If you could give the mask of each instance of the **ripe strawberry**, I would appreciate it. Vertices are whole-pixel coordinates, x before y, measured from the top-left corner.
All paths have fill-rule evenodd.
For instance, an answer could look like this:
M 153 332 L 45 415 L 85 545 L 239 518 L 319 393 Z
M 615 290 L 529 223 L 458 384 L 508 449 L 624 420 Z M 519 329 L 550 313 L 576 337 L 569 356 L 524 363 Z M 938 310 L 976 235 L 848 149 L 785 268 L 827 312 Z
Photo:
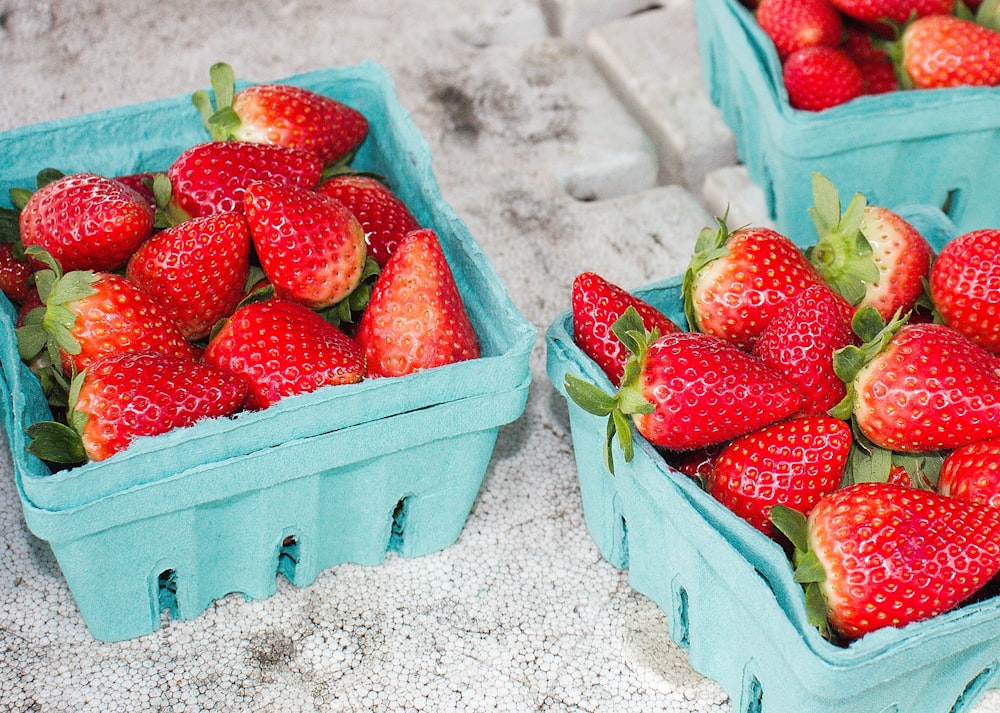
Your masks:
M 887 93 L 899 90 L 900 86 L 893 62 L 887 58 L 882 59 L 862 60 L 855 60 L 864 80 L 864 94 L 873 95 Z
M 848 397 L 834 409 L 834 415 L 845 418 L 853 415 L 861 432 L 876 445 L 889 450 L 912 453 L 958 448 L 976 441 L 1000 437 L 1000 368 L 994 356 L 945 324 L 903 324 L 901 320 L 894 320 L 880 330 L 881 320 L 871 307 L 859 311 L 854 321 L 856 330 L 864 341 L 861 347 L 850 346 L 838 351 L 835 357 L 835 369 L 848 385 Z
M 806 111 L 821 111 L 842 104 L 863 94 L 865 89 L 864 78 L 857 64 L 841 49 L 827 46 L 803 47 L 789 55 L 783 64 L 782 75 L 790 104 L 793 108 Z
M 248 383 L 249 393 L 245 404 L 248 409 L 263 409 L 286 397 L 314 391 L 322 386 L 355 383 L 362 380 L 365 366 L 363 352 L 354 341 L 339 329 L 305 306 L 289 300 L 276 298 L 244 304 L 232 315 L 211 339 L 202 357 L 205 362 L 239 375 Z
M 670 467 L 692 478 L 704 487 L 717 459 L 727 443 L 723 443 L 698 449 L 681 451 L 670 451 L 662 448 L 658 450 Z
M 278 296 L 296 301 L 316 310 L 332 306 L 345 298 L 360 284 L 365 264 L 366 250 L 364 231 L 354 215 L 337 200 L 305 188 L 260 181 L 248 183 L 244 197 L 244 208 L 254 246 L 262 268 Z
M 406 235 L 421 226 L 402 200 L 380 180 L 363 174 L 344 173 L 332 176 L 317 188 L 317 192 L 334 197 L 353 213 L 363 227 L 369 254 L 382 269 L 391 254 Z
M 944 322 L 992 353 L 1000 353 L 1000 229 L 980 229 L 958 236 L 946 244 L 939 253 L 930 270 L 929 293 L 934 307 Z
M 815 204 L 810 210 L 818 235 L 817 242 L 807 253 L 821 275 L 856 308 L 872 305 L 887 322 L 899 311 L 906 312 L 912 309 L 923 292 L 933 255 L 931 246 L 918 231 L 898 214 L 884 207 L 869 205 L 862 194 L 857 192 L 842 215 L 837 189 L 824 175 L 813 174 Z
M 366 117 L 358 111 L 332 98 L 304 88 L 288 84 L 256 84 L 235 92 L 235 76 L 231 67 L 224 63 L 218 63 L 209 70 L 216 103 L 214 107 L 207 91 L 199 90 L 192 98 L 202 115 L 204 125 L 215 141 L 235 140 L 277 145 L 306 150 L 316 154 L 324 165 L 339 162 L 354 152 L 367 136 L 369 126 Z
M 945 458 L 938 476 L 937 489 L 941 494 L 970 502 L 988 505 L 995 508 L 1000 508 L 1000 439 L 989 439 L 971 444 L 951 451 Z
M 218 212 L 242 212 L 245 188 L 251 180 L 260 180 L 311 188 L 317 186 L 322 173 L 322 164 L 315 154 L 301 150 L 273 145 L 244 142 L 207 142 L 190 147 L 178 156 L 167 171 L 172 190 L 171 202 L 185 217 L 197 217 Z
M 967 503 L 925 490 L 884 483 L 862 483 L 842 488 L 821 498 L 806 517 L 787 509 L 773 508 L 772 519 L 795 545 L 796 579 L 806 585 L 806 600 L 811 622 L 825 630 L 827 622 L 842 636 L 852 640 L 884 627 L 899 627 L 950 611 L 981 589 L 1000 569 L 1000 509 Z
M 723 338 L 741 348 L 748 350 L 785 301 L 823 280 L 801 251 L 790 239 L 772 229 L 749 227 L 730 233 L 723 219 L 718 219 L 719 230 L 705 228 L 699 236 L 683 279 L 682 289 L 687 320 L 691 329 Z
M 29 261 L 19 254 L 19 249 L 14 243 L 0 242 L 0 290 L 15 305 L 21 305 L 35 292 L 29 281 L 34 271 Z
M 71 463 L 104 460 L 126 449 L 137 437 L 158 435 L 176 428 L 189 426 L 202 419 L 232 415 L 242 406 L 247 390 L 245 383 L 237 377 L 207 364 L 156 352 L 122 352 L 103 356 L 93 362 L 73 380 L 69 402 L 68 425 L 55 422 L 39 422 L 28 428 L 33 440 L 28 450 L 44 460 L 56 463 Z
M 878 23 L 887 20 L 898 25 L 902 25 L 914 15 L 920 17 L 933 14 L 951 14 L 954 9 L 954 0 L 829 0 L 833 5 L 843 13 L 849 17 L 865 23 Z
M 828 0 L 760 0 L 755 15 L 757 22 L 774 43 L 780 59 L 783 60 L 796 50 L 809 46 L 824 46 L 835 47 L 840 46 L 844 29 L 840 14 Z
M 964 86 L 995 86 L 1000 84 L 1000 33 L 971 21 L 947 14 L 940 14 L 920 18 L 907 25 L 892 52 L 897 64 L 902 87 L 919 89 Z
M 613 473 L 611 447 L 614 436 L 618 437 L 626 461 L 630 461 L 633 454 L 629 416 L 640 434 L 657 447 L 678 451 L 697 449 L 722 443 L 788 417 L 798 411 L 803 400 L 790 382 L 754 357 L 721 338 L 697 332 L 673 332 L 651 339 L 635 309 L 630 307 L 615 324 L 614 331 L 632 352 L 616 395 L 609 395 L 598 387 L 570 374 L 566 375 L 565 386 L 568 396 L 588 413 L 609 417 L 608 437 L 605 447 L 606 464 Z
M 647 331 L 658 330 L 659 334 L 680 331 L 680 327 L 650 304 L 593 272 L 583 272 L 576 277 L 572 286 L 572 304 L 573 338 L 577 346 L 601 368 L 615 387 L 619 385 L 623 374 L 628 352 L 621 340 L 612 332 L 612 325 L 631 305 L 639 314 Z
M 192 219 L 160 231 L 138 248 L 127 264 L 126 277 L 153 297 L 178 326 L 186 339 L 197 340 L 207 336 L 216 322 L 231 313 L 241 301 L 249 269 L 250 235 L 245 218 L 237 213 L 219 213 Z
M 480 357 L 477 335 L 467 313 L 453 275 L 434 231 L 430 229 L 420 229 L 409 234 L 398 246 L 375 283 L 369 303 L 358 323 L 356 338 L 367 355 L 367 376 L 401 376 L 417 371 Z
M 769 515 L 773 505 L 781 504 L 805 515 L 821 497 L 839 487 L 852 443 L 851 427 L 846 421 L 826 416 L 804 416 L 771 424 L 737 439 L 727 446 L 716 459 L 706 482 L 707 492 L 740 517 L 765 534 L 771 537 L 773 528 Z
M 854 339 L 851 322 L 854 310 L 843 298 L 826 286 L 817 284 L 810 287 L 784 304 L 761 334 L 753 348 L 753 354 L 772 369 L 785 375 L 796 387 L 804 399 L 801 414 L 806 415 L 818 415 L 826 413 L 846 396 L 846 387 L 833 368 L 834 351 L 853 343 Z
M 113 271 L 123 266 L 131 254 L 153 231 L 154 211 L 141 195 L 116 180 L 90 173 L 78 173 L 60 178 L 36 190 L 21 210 L 19 219 L 21 240 L 24 247 L 39 246 L 54 257 L 66 272 L 77 270 Z
M 61 366 L 63 373 L 71 377 L 100 356 L 117 352 L 156 351 L 191 360 L 195 353 L 175 324 L 151 297 L 125 278 L 116 274 L 87 271 L 74 271 L 63 274 L 55 264 L 36 273 L 36 285 L 46 310 L 35 310 L 27 315 L 24 325 L 16 330 L 20 354 L 27 361 L 46 351 L 52 364 Z
M 144 198 L 153 210 L 155 211 L 158 207 L 153 189 L 153 182 L 156 174 L 148 172 L 140 172 L 138 173 L 114 176 L 115 180 L 119 181 L 135 191 Z

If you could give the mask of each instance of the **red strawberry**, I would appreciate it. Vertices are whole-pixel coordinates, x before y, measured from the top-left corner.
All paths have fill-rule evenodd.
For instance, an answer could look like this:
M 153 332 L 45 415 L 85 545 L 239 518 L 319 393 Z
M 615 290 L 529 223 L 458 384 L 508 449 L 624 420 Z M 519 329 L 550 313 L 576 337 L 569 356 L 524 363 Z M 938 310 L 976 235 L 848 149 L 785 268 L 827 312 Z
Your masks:
M 806 111 L 821 111 L 844 103 L 864 94 L 865 88 L 864 78 L 857 64 L 844 52 L 838 48 L 822 46 L 800 48 L 788 56 L 784 63 L 782 72 L 783 82 L 788 94 L 790 104 L 793 108 Z
M 812 623 L 825 629 L 827 620 L 840 635 L 852 640 L 884 627 L 901 627 L 951 610 L 980 590 L 1000 569 L 1000 509 L 967 503 L 929 491 L 884 483 L 863 483 L 845 487 L 823 497 L 804 519 L 801 514 L 775 507 L 771 518 L 795 545 L 796 579 L 807 587 L 806 601 Z
M 834 351 L 853 343 L 854 339 L 851 322 L 854 310 L 843 298 L 826 286 L 817 284 L 808 288 L 796 297 L 784 304 L 761 334 L 753 349 L 753 354 L 769 367 L 785 375 L 804 397 L 802 411 L 803 415 L 817 415 L 826 413 L 846 396 L 846 387 L 833 368 Z
M 875 23 L 887 20 L 901 26 L 915 14 L 919 17 L 934 14 L 951 14 L 954 9 L 954 0 L 830 0 L 834 6 L 847 16 L 865 23 Z
M 98 357 L 119 352 L 156 351 L 188 359 L 194 358 L 193 348 L 184 338 L 177 326 L 152 298 L 127 279 L 116 274 L 87 271 L 74 271 L 63 274 L 53 269 L 45 269 L 36 273 L 39 295 L 45 305 L 45 310 L 37 310 L 28 314 L 22 327 L 16 330 L 21 356 L 28 361 L 47 350 L 52 365 L 60 365 L 64 374 L 73 375 L 82 370 Z
M 346 173 L 332 176 L 318 187 L 317 191 L 337 199 L 354 214 L 364 229 L 369 254 L 382 269 L 391 254 L 406 235 L 421 226 L 402 200 L 381 181 L 367 175 Z
M 49 252 L 66 272 L 77 270 L 113 271 L 123 266 L 131 254 L 153 231 L 154 211 L 144 197 L 118 181 L 91 173 L 80 173 L 62 177 L 36 190 L 21 211 L 19 220 L 21 240 L 25 247 L 38 246 Z
M 944 322 L 984 348 L 994 353 L 1000 353 L 1000 229 L 980 229 L 958 236 L 944 246 L 931 267 L 929 285 L 931 301 Z
M 1000 84 L 1000 33 L 971 21 L 946 14 L 940 14 L 920 18 L 907 25 L 892 54 L 898 63 L 901 84 L 905 87 L 921 89 L 962 86 L 995 86 Z
M 276 298 L 246 304 L 238 309 L 211 339 L 203 355 L 205 362 L 239 375 L 250 385 L 246 408 L 257 410 L 263 409 L 286 397 L 314 391 L 322 386 L 355 383 L 362 380 L 364 372 L 364 355 L 358 345 L 339 329 L 308 308 L 296 302 Z
M 900 87 L 893 63 L 889 58 L 883 59 L 855 60 L 864 80 L 864 95 L 874 95 L 897 91 Z
M 356 339 L 366 352 L 368 376 L 399 376 L 460 361 L 477 358 L 480 354 L 477 336 L 466 310 L 453 275 L 434 231 L 429 229 L 421 229 L 411 233 L 400 243 L 376 281 L 367 307 L 358 323 Z
M 639 433 L 657 447 L 678 451 L 702 448 L 725 442 L 790 416 L 800 409 L 802 398 L 790 382 L 754 357 L 721 338 L 696 332 L 672 332 L 651 340 L 636 310 L 629 307 L 613 329 L 632 354 L 626 366 L 624 378 L 616 394 L 609 395 L 596 386 L 570 374 L 566 375 L 565 386 L 568 396 L 587 412 L 610 419 L 605 455 L 610 470 L 613 466 L 610 456 L 613 437 L 617 435 L 627 462 L 632 458 L 633 450 L 627 416 L 631 419 Z
M 755 15 L 758 23 L 774 43 L 780 59 L 784 60 L 788 55 L 803 47 L 819 45 L 833 47 L 840 46 L 844 29 L 840 14 L 828 0 L 760 0 Z
M 803 253 L 790 239 L 772 229 L 749 227 L 730 233 L 723 219 L 719 219 L 717 232 L 707 227 L 700 234 L 683 280 L 682 289 L 689 328 L 726 339 L 742 349 L 751 349 L 758 336 L 773 318 L 783 303 L 813 285 L 823 283 L 822 279 Z
M 193 219 L 160 231 L 138 248 L 127 264 L 126 277 L 154 298 L 178 325 L 185 339 L 196 340 L 207 336 L 216 322 L 231 313 L 242 299 L 249 268 L 250 234 L 244 217 L 237 213 L 220 213 Z
M 946 325 L 936 324 L 904 324 L 895 319 L 879 331 L 882 322 L 872 308 L 864 308 L 854 319 L 856 329 L 865 341 L 861 347 L 849 346 L 835 354 L 835 368 L 848 385 L 848 396 L 833 412 L 842 418 L 853 415 L 862 433 L 876 445 L 889 450 L 912 453 L 958 448 L 976 441 L 1000 437 L 1000 367 L 994 356 Z
M 28 283 L 34 271 L 29 261 L 19 254 L 19 250 L 14 243 L 0 242 L 0 290 L 14 305 L 20 305 L 30 298 L 36 290 Z
M 945 458 L 938 476 L 937 491 L 944 495 L 975 503 L 988 505 L 995 508 L 1000 508 L 1000 439 L 983 440 L 951 451 Z
M 926 239 L 910 224 L 898 214 L 884 207 L 868 205 L 864 196 L 857 192 L 842 215 L 837 189 L 825 176 L 813 174 L 815 206 L 810 210 L 818 235 L 817 243 L 807 253 L 822 276 L 856 308 L 872 305 L 887 322 L 899 311 L 906 312 L 912 309 L 924 290 L 924 282 L 929 272 L 933 251 Z
M 100 461 L 124 450 L 138 437 L 158 435 L 176 428 L 189 426 L 202 419 L 227 416 L 240 409 L 246 394 L 246 385 L 238 377 L 206 364 L 156 352 L 126 352 L 106 355 L 96 360 L 74 379 L 69 404 L 68 426 L 52 422 L 37 423 L 27 429 L 34 440 L 28 450 L 44 460 L 59 463 L 74 463 L 85 460 Z M 56 444 L 51 441 L 53 429 L 65 435 Z
M 772 505 L 781 504 L 805 515 L 821 497 L 839 487 L 852 443 L 851 427 L 847 422 L 827 416 L 808 416 L 781 421 L 738 438 L 726 447 L 716 459 L 706 482 L 707 492 L 748 523 L 768 536 L 772 535 L 772 524 L 769 516 Z
M 629 352 L 621 341 L 612 331 L 612 326 L 622 315 L 627 307 L 632 306 L 639 314 L 647 331 L 658 330 L 659 334 L 680 331 L 680 327 L 650 304 L 593 272 L 583 272 L 575 278 L 572 288 L 572 313 L 574 341 L 588 357 L 595 361 L 615 386 L 619 386 Z
M 158 208 L 153 188 L 153 182 L 156 175 L 147 171 L 138 173 L 115 176 L 115 180 L 119 181 L 135 191 L 144 198 L 154 211 Z
M 347 297 L 361 282 L 365 265 L 366 247 L 364 232 L 354 215 L 337 200 L 305 188 L 260 181 L 248 183 L 244 199 L 245 214 L 256 252 L 263 270 L 278 296 L 296 301 L 316 310 L 332 306 Z
M 722 443 L 703 448 L 683 451 L 669 451 L 665 449 L 658 449 L 661 455 L 669 466 L 699 482 L 703 487 L 709 476 L 719 455 L 727 444 Z
M 306 150 L 316 154 L 324 165 L 337 162 L 347 157 L 364 141 L 369 129 L 368 121 L 362 113 L 332 98 L 298 86 L 274 83 L 253 85 L 235 92 L 235 76 L 231 67 L 224 63 L 218 63 L 209 70 L 216 104 L 213 108 L 209 93 L 200 89 L 193 98 L 213 139 L 217 141 L 235 140 L 277 145 Z
M 193 146 L 182 152 L 166 172 L 172 188 L 171 203 L 190 218 L 221 212 L 242 212 L 245 188 L 253 179 L 311 188 L 317 186 L 322 173 L 322 164 L 315 154 L 297 149 L 265 144 L 242 142 L 209 142 Z

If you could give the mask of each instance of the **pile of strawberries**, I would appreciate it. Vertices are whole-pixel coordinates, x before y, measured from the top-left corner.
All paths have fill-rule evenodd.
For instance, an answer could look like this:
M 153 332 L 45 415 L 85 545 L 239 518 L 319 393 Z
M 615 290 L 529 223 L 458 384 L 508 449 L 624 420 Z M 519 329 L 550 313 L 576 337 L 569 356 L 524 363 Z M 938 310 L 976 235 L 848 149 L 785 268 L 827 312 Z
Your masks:
M 263 409 L 288 396 L 377 377 L 395 377 L 479 356 L 478 340 L 434 229 L 422 226 L 399 197 L 382 180 L 350 169 L 350 160 L 369 134 L 369 122 L 362 113 L 329 97 L 288 84 L 260 84 L 236 91 L 232 68 L 221 62 L 210 71 L 215 98 L 202 89 L 193 95 L 209 134 L 205 142 L 185 149 L 164 171 L 121 176 L 41 170 L 35 190 L 13 189 L 13 207 L 0 214 L 0 288 L 19 309 L 16 333 L 20 354 L 38 376 L 56 419 L 31 425 L 29 451 L 55 466 L 107 459 L 139 437 L 154 435 L 207 418 Z
M 995 0 L 743 0 L 765 33 L 772 39 L 782 64 L 783 78 L 791 106 L 800 110 L 819 111 L 867 94 L 877 94 L 904 89 L 923 89 L 962 86 L 995 86 L 1000 84 L 1000 4 Z
M 796 562 L 796 579 L 804 584 L 811 620 L 834 640 L 848 641 L 881 627 L 900 626 L 950 610 L 983 589 L 1000 571 L 1000 229 L 979 229 L 953 238 L 935 256 L 926 238 L 898 214 L 855 195 L 843 212 L 837 188 L 819 174 L 814 175 L 816 242 L 805 251 L 775 230 L 753 226 L 729 232 L 724 219 L 701 232 L 681 286 L 688 332 L 647 302 L 592 272 L 578 275 L 571 296 L 574 340 L 618 388 L 614 394 L 567 373 L 566 392 L 586 412 L 610 419 L 604 460 L 614 474 L 613 440 L 617 437 L 626 462 L 634 456 L 632 427 L 658 449 L 668 464 L 700 482 L 707 492 L 751 525 L 786 546 Z

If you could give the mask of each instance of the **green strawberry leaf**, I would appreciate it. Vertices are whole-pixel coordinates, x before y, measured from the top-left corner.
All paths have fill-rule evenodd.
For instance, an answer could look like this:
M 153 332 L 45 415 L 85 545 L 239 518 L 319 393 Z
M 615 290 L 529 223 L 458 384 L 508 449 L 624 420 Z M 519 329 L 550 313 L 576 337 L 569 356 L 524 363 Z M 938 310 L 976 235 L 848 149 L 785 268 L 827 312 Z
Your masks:
M 28 452 L 46 462 L 67 465 L 86 462 L 87 458 L 79 433 L 65 424 L 54 421 L 41 421 L 33 424 L 26 429 L 27 435 L 32 439 L 27 448 Z
M 707 227 L 701 230 L 695 244 L 691 258 L 682 279 L 682 296 L 685 314 L 689 327 L 694 330 L 700 329 L 700 320 L 694 302 L 694 292 L 701 272 L 712 262 L 727 255 L 729 251 L 727 246 L 729 235 L 729 230 L 726 223 L 728 209 L 722 218 L 716 218 L 718 228 L 714 229 Z
M 974 17 L 974 21 L 978 24 L 998 32 L 1000 32 L 1000 0 L 984 0 L 978 8 Z
M 887 482 L 893 463 L 893 452 L 875 445 L 861 432 L 856 423 L 852 422 L 853 441 L 844 475 L 843 485 L 847 485 L 864 482 Z
M 198 90 L 192 94 L 192 102 L 201 115 L 203 124 L 214 141 L 225 141 L 230 139 L 241 124 L 240 116 L 231 108 L 235 97 L 235 74 L 232 66 L 220 61 L 210 68 L 210 79 L 215 103 L 207 90 Z
M 783 505 L 773 505 L 768 513 L 772 523 L 781 533 L 785 535 L 795 548 L 796 552 L 805 552 L 809 551 L 806 517 L 800 512 Z
M 616 397 L 605 392 L 597 386 L 567 372 L 564 378 L 564 386 L 569 397 L 581 408 L 590 414 L 603 417 L 611 415 L 616 409 L 618 402 Z

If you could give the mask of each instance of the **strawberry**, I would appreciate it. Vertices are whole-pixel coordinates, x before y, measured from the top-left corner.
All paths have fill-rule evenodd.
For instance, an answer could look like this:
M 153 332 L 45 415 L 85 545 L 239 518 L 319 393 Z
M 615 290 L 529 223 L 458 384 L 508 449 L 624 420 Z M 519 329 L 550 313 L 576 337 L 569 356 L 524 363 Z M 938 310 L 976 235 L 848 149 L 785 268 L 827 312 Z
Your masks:
M 172 188 L 171 204 L 183 217 L 196 217 L 219 212 L 242 212 L 245 186 L 252 180 L 263 180 L 310 188 L 318 185 L 322 172 L 322 164 L 315 154 L 302 150 L 266 144 L 243 142 L 208 142 L 189 147 L 177 157 L 166 172 Z
M 193 219 L 160 231 L 138 248 L 127 264 L 126 277 L 154 298 L 178 325 L 183 336 L 190 341 L 206 337 L 215 323 L 235 310 L 242 297 L 249 269 L 250 235 L 245 218 L 237 213 L 218 213 L 213 215 Z
M 34 291 L 30 281 L 34 271 L 29 261 L 24 257 L 16 244 L 0 241 L 0 290 L 14 305 L 20 305 L 30 298 Z
M 937 489 L 943 495 L 1000 509 L 1000 437 L 976 442 L 949 452 L 945 458 L 938 476 Z
M 639 313 L 646 331 L 658 330 L 659 334 L 680 331 L 680 327 L 650 304 L 593 272 L 583 272 L 575 278 L 572 287 L 572 306 L 573 336 L 575 344 L 601 368 L 615 387 L 620 384 L 628 354 L 627 350 L 621 341 L 612 331 L 612 326 L 630 305 Z
M 842 637 L 852 640 L 885 627 L 900 627 L 950 611 L 981 589 L 1000 569 L 1000 509 L 964 502 L 929 491 L 885 483 L 862 483 L 839 489 L 821 498 L 806 517 L 789 509 L 772 508 L 772 521 L 795 544 L 796 579 L 806 587 L 806 603 L 811 622 L 827 632 L 829 626 Z
M 692 478 L 704 487 L 718 457 L 727 444 L 721 443 L 706 447 L 682 451 L 671 451 L 664 449 L 658 449 L 664 460 L 670 467 Z
M 155 174 L 148 172 L 141 172 L 137 173 L 114 176 L 115 180 L 119 181 L 133 190 L 143 197 L 154 211 L 158 208 L 154 191 L 153 185 Z
M 939 253 L 930 270 L 929 293 L 935 309 L 944 322 L 992 353 L 1000 353 L 1000 229 L 980 229 L 958 236 L 946 244 Z
M 357 344 L 339 329 L 305 306 L 289 300 L 275 298 L 243 304 L 224 324 L 211 339 L 202 357 L 205 362 L 239 375 L 250 386 L 245 408 L 256 410 L 263 409 L 286 397 L 314 391 L 322 386 L 355 383 L 362 380 L 364 373 L 364 354 Z
M 887 21 L 901 25 L 915 15 L 919 17 L 935 14 L 952 14 L 954 7 L 954 0 L 829 0 L 835 7 L 850 18 L 866 23 L 877 23 Z
M 846 396 L 846 386 L 833 370 L 833 355 L 835 351 L 852 343 L 855 338 L 850 324 L 854 310 L 843 298 L 826 286 L 817 283 L 784 304 L 761 334 L 753 348 L 753 354 L 769 367 L 787 377 L 803 396 L 802 414 L 817 415 L 826 413 Z
M 872 305 L 887 322 L 899 311 L 906 312 L 912 309 L 924 291 L 924 282 L 929 272 L 933 251 L 926 239 L 909 223 L 898 214 L 882 206 L 869 205 L 862 194 L 856 193 L 842 215 L 838 190 L 825 176 L 813 173 L 814 205 L 810 210 L 818 237 L 816 244 L 807 251 L 809 258 L 823 277 L 856 308 Z
M 231 67 L 224 63 L 217 63 L 209 70 L 215 101 L 214 107 L 207 91 L 199 90 L 192 99 L 201 113 L 205 127 L 215 141 L 235 140 L 276 145 L 311 151 L 325 166 L 343 160 L 355 151 L 367 136 L 369 126 L 366 117 L 360 112 L 332 98 L 304 88 L 288 84 L 256 84 L 235 92 L 235 76 Z
M 1000 32 L 978 24 L 973 21 L 945 14 L 922 17 L 908 24 L 891 53 L 897 65 L 901 86 L 920 89 L 965 86 L 995 86 L 1000 84 Z
M 691 329 L 723 338 L 741 348 L 748 350 L 785 301 L 823 280 L 798 247 L 787 237 L 771 229 L 758 227 L 743 228 L 730 233 L 723 219 L 718 219 L 719 230 L 705 228 L 698 237 L 693 254 L 683 278 L 682 290 L 687 320 Z
M 760 0 L 755 15 L 757 22 L 774 43 L 780 59 L 783 60 L 795 51 L 804 47 L 818 45 L 834 47 L 840 46 L 844 29 L 840 14 L 828 0 Z
M 804 514 L 824 495 L 839 487 L 852 443 L 851 427 L 846 421 L 826 416 L 804 416 L 772 424 L 734 440 L 717 457 L 706 481 L 706 491 L 738 516 L 768 536 L 772 535 L 772 524 L 769 516 L 772 506 L 780 504 Z
M 366 249 L 364 230 L 353 214 L 337 200 L 305 188 L 254 180 L 248 184 L 244 197 L 244 208 L 254 246 L 262 268 L 278 296 L 296 301 L 317 310 L 332 306 L 347 297 L 361 282 L 365 265 Z
M 194 351 L 177 326 L 152 298 L 127 279 L 114 273 L 101 273 L 90 271 L 74 271 L 63 274 L 54 262 L 49 267 L 36 273 L 36 285 L 45 309 L 33 311 L 27 315 L 24 325 L 16 330 L 20 355 L 29 361 L 45 350 L 52 364 L 60 366 L 64 374 L 71 376 L 86 368 L 89 363 L 106 354 L 127 351 L 157 351 L 188 359 L 194 358 Z
M 369 255 L 374 259 L 380 268 L 384 268 L 389 257 L 404 237 L 409 233 L 419 228 L 420 224 L 403 201 L 382 181 L 371 176 L 360 174 L 344 173 L 332 176 L 317 187 L 318 192 L 335 198 L 353 213 L 363 227 Z
M 399 376 L 460 361 L 477 358 L 480 354 L 478 340 L 452 273 L 435 232 L 430 229 L 420 229 L 409 234 L 399 245 L 374 284 L 369 303 L 358 323 L 355 337 L 366 353 L 368 376 Z
M 131 254 L 152 232 L 155 211 L 140 194 L 118 181 L 91 173 L 80 173 L 61 177 L 35 191 L 21 210 L 19 218 L 20 237 L 24 247 L 37 246 L 51 254 L 66 272 L 78 270 L 113 271 L 123 266 Z
M 674 332 L 653 338 L 654 334 L 646 331 L 636 310 L 630 307 L 614 325 L 613 330 L 631 352 L 621 384 L 613 396 L 598 387 L 570 374 L 565 375 L 565 389 L 570 398 L 588 413 L 609 418 L 608 436 L 604 450 L 607 467 L 613 472 L 611 453 L 613 438 L 617 436 L 627 462 L 633 455 L 629 417 L 639 433 L 655 446 L 676 451 L 698 449 L 722 443 L 788 417 L 798 411 L 803 399 L 788 380 L 733 344 L 719 337 L 696 332 Z
M 845 103 L 865 93 L 865 82 L 861 70 L 851 57 L 839 48 L 824 46 L 809 46 L 792 52 L 783 63 L 782 76 L 791 107 L 806 111 L 821 111 Z
M 1000 436 L 1000 366 L 993 355 L 945 324 L 907 324 L 896 318 L 885 326 L 873 308 L 867 307 L 859 311 L 854 320 L 855 330 L 864 342 L 861 346 L 848 346 L 835 353 L 835 369 L 848 386 L 848 395 L 832 412 L 839 417 L 853 417 L 862 433 L 875 445 L 889 450 L 912 453 L 959 448 L 970 443 Z
M 57 463 L 72 463 L 104 460 L 126 449 L 137 437 L 158 435 L 176 428 L 189 426 L 202 419 L 232 415 L 242 406 L 247 390 L 245 383 L 237 377 L 207 364 L 156 352 L 120 352 L 99 357 L 75 377 L 70 391 L 68 423 L 40 422 L 29 427 L 28 432 L 33 439 L 27 450 L 46 461 Z

